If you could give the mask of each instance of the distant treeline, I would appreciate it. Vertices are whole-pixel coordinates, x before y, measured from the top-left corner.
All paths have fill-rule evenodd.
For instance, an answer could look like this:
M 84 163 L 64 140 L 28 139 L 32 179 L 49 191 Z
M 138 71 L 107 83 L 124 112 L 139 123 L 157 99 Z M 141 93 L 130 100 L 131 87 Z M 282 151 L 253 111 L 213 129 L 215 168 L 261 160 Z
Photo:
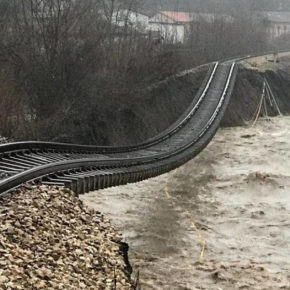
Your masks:
M 124 120 L 133 120 L 132 105 L 138 106 L 138 98 L 142 98 L 146 87 L 155 82 L 184 69 L 213 60 L 267 49 L 267 39 L 265 29 L 251 18 L 249 13 L 239 13 L 232 23 L 217 20 L 212 23 L 202 22 L 191 26 L 186 42 L 182 44 L 156 41 L 127 25 L 121 28 L 112 24 L 112 14 L 118 7 L 118 1 L 110 0 L 0 0 L 0 135 L 18 140 L 32 139 L 105 145 L 113 143 L 108 136 L 114 129 L 114 135 L 123 134 L 122 125 Z M 142 112 L 146 114 L 146 107 Z M 124 140 L 126 136 L 119 137 Z M 118 111 L 119 117 L 115 117 Z

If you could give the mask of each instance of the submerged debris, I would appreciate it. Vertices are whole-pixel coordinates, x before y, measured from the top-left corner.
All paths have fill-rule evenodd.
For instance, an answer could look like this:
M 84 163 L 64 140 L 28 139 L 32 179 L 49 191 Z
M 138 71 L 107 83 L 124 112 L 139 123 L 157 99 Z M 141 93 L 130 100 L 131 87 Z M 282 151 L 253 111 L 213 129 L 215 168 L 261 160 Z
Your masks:
M 102 214 L 94 210 L 89 209 L 68 189 L 42 186 L 31 189 L 22 189 L 20 193 L 9 196 L 0 201 L 0 289 L 132 289 L 130 278 L 131 269 L 127 261 L 127 254 L 121 237 Z

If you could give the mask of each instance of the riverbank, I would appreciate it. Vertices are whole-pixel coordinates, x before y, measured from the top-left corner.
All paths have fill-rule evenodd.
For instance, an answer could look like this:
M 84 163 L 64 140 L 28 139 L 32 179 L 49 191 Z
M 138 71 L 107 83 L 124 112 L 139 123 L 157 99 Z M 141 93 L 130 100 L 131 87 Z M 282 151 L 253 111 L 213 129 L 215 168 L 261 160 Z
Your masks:
M 290 184 L 288 173 L 290 165 L 290 159 L 288 141 L 290 137 L 289 117 L 261 120 L 256 128 L 221 129 L 213 142 L 203 153 L 194 160 L 173 172 L 141 183 L 89 194 L 82 198 L 87 205 L 106 213 L 123 233 L 131 249 L 130 260 L 136 273 L 140 268 L 142 289 L 289 289 L 288 237 L 290 237 L 287 220 L 289 216 L 290 201 L 286 194 L 287 189 Z M 55 289 L 57 282 L 65 277 L 64 287 L 77 289 L 95 287 L 131 289 L 130 268 L 127 258 L 127 247 L 116 235 L 119 247 L 118 254 L 123 263 L 117 279 L 116 269 L 109 260 L 108 265 L 96 272 L 84 270 L 75 273 L 75 268 L 81 268 L 86 258 L 80 258 L 72 254 L 69 261 L 65 265 L 76 263 L 77 267 L 64 269 L 54 268 L 28 267 L 25 273 L 21 264 L 19 273 L 19 262 L 25 263 L 12 255 L 12 264 L 0 264 L 0 284 L 23 283 L 18 287 L 29 287 L 32 280 L 42 289 Z M 250 71 L 249 67 L 241 70 L 229 109 L 224 120 L 224 126 L 243 125 L 250 119 L 257 107 L 263 83 L 263 78 L 267 74 L 279 105 L 283 113 L 287 113 L 289 104 L 287 72 L 282 73 L 281 64 L 279 71 Z M 6 232 L 6 222 L 2 222 L 4 229 L 2 237 L 5 242 L 13 236 L 12 242 L 17 244 L 8 247 L 2 243 L 2 252 L 10 256 L 10 249 L 18 253 L 18 240 L 26 239 L 32 233 L 23 231 L 27 224 L 19 224 L 20 231 Z M 47 191 L 51 191 L 55 198 L 57 193 L 56 188 L 46 189 L 42 187 L 33 189 L 37 196 L 31 197 L 33 211 L 30 214 L 35 214 L 35 204 L 43 204 L 43 200 L 47 201 Z M 189 96 L 188 87 L 184 87 L 182 75 L 174 86 L 170 87 L 170 80 L 165 81 L 162 85 L 172 91 L 171 96 Z M 189 85 L 201 80 L 201 75 L 186 76 Z M 155 95 L 161 89 L 158 85 L 152 89 L 153 104 L 158 101 Z M 60 216 L 58 211 L 48 216 L 52 223 Z M 97 229 L 106 232 L 112 230 L 111 225 L 106 220 L 106 227 Z M 28 256 L 30 263 L 35 262 L 40 257 Z M 65 273 L 48 277 L 42 273 L 52 273 Z M 22 204 L 17 198 L 22 212 L 28 203 Z M 7 218 L 12 220 L 18 216 L 18 212 Z M 48 208 L 54 208 L 49 197 Z M 39 219 L 46 218 L 42 210 Z M 62 190 L 60 194 L 73 194 Z M 72 202 L 80 205 L 77 198 Z M 195 86 L 190 93 L 199 89 Z M 71 199 L 66 195 L 63 201 Z M 269 107 L 269 115 L 274 114 Z M 8 205 L 13 208 L 14 201 Z M 16 276 L 14 280 L 5 279 Z M 31 270 L 34 277 L 27 273 Z M 81 275 L 90 275 L 84 279 Z M 181 87 L 184 94 L 179 94 Z M 101 240 L 100 244 L 108 246 Z M 99 271 L 104 277 L 98 276 Z
M 267 81 L 281 113 L 286 115 L 290 113 L 290 61 L 289 54 L 284 53 L 277 59 L 277 63 L 274 65 L 273 56 L 261 57 L 254 58 L 242 63 L 240 68 L 228 108 L 221 124 L 222 127 L 230 127 L 247 125 L 245 124 L 254 120 L 257 114 L 257 109 L 259 108 L 263 91 L 264 81 Z M 274 101 L 269 99 L 266 93 L 265 98 L 266 113 L 263 105 L 261 109 L 260 116 L 275 116 L 279 115 L 277 108 L 274 104 Z
M 290 181 L 289 171 L 290 165 L 290 117 L 282 117 L 259 121 L 255 128 L 242 127 L 221 129 L 209 146 L 196 158 L 175 171 L 140 183 L 94 192 L 82 197 L 85 203 L 93 208 L 98 208 L 108 216 L 123 234 L 126 241 L 130 246 L 129 259 L 135 272 L 139 269 L 142 289 L 221 289 L 225 290 L 242 289 L 258 290 L 263 289 L 290 289 L 289 229 L 290 207 L 289 191 Z
M 102 104 L 101 111 L 97 113 L 105 120 L 110 116 L 109 122 L 102 123 L 98 130 L 98 134 L 103 136 L 107 145 L 135 144 L 153 137 L 167 128 L 175 122 L 188 107 L 194 98 L 200 87 L 207 73 L 208 66 L 203 66 L 179 74 L 166 79 L 155 84 L 146 89 L 144 88 L 136 91 L 133 97 L 127 103 L 117 101 L 113 104 L 109 102 Z M 276 65 L 274 65 L 273 56 L 259 57 L 248 60 L 242 63 L 238 75 L 229 106 L 221 125 L 225 127 L 238 126 L 242 126 L 255 117 L 256 112 L 259 105 L 263 89 L 263 83 L 265 78 L 267 79 L 282 113 L 286 114 L 290 113 L 290 62 L 289 53 L 279 54 Z M 271 117 L 277 115 L 277 111 L 268 100 L 266 100 L 267 112 Z
M 114 117 L 110 118 L 110 121 L 100 127 L 98 133 L 104 136 L 107 145 L 135 144 L 153 137 L 167 128 L 175 122 L 188 107 L 191 102 L 198 91 L 206 75 L 208 66 L 201 66 L 203 67 L 187 71 L 159 82 L 146 89 L 135 92 L 136 96 L 127 103 L 103 104 L 102 109 L 110 108 L 110 112 L 114 111 Z M 290 114 L 290 62 L 289 53 L 279 54 L 276 65 L 274 65 L 273 56 L 259 57 L 243 62 L 239 70 L 229 106 L 222 121 L 221 126 L 225 127 L 242 126 L 254 118 L 259 105 L 263 89 L 263 83 L 266 78 L 276 99 L 278 106 L 283 114 Z M 278 114 L 276 108 L 266 99 L 267 113 L 271 116 L 275 116 Z M 104 112 L 99 112 L 100 117 L 104 115 Z

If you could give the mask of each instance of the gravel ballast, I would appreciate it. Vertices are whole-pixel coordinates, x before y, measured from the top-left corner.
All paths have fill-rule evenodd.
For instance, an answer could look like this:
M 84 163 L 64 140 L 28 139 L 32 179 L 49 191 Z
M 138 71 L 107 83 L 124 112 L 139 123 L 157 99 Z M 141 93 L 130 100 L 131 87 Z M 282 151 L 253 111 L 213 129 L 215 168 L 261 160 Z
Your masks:
M 63 188 L 41 186 L 30 188 L 23 188 L 14 194 L 0 200 L 0 289 L 132 289 L 132 284 L 130 278 L 131 270 L 127 257 L 127 245 L 123 243 L 121 237 L 107 219 L 100 213 L 85 206 L 74 193 L 67 189 Z

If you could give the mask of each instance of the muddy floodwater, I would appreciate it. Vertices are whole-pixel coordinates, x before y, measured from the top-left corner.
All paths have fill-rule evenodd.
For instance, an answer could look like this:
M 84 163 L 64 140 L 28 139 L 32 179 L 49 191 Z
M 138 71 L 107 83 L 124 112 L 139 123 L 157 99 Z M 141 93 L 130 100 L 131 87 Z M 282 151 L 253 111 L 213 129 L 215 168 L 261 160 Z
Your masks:
M 196 158 L 182 167 L 168 174 L 139 183 L 95 192 L 86 195 L 82 198 L 86 204 L 106 214 L 119 229 L 129 246 L 129 258 L 135 273 L 139 270 L 142 289 L 214 289 L 219 290 L 230 289 L 290 289 L 290 117 L 282 117 L 259 121 L 253 129 L 244 127 L 221 129 L 208 147 Z

